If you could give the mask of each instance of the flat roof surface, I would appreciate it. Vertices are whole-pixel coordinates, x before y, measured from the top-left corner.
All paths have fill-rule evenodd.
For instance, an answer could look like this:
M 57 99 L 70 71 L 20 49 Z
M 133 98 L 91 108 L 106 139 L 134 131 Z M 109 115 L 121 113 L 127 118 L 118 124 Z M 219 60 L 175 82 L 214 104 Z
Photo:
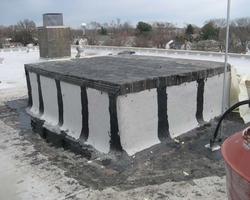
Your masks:
M 164 86 L 178 85 L 185 82 L 194 81 L 198 79 L 210 77 L 220 74 L 224 72 L 224 64 L 220 62 L 183 59 L 178 59 L 159 57 L 128 55 L 121 56 L 110 56 L 96 57 L 81 59 L 74 59 L 66 61 L 61 61 L 45 62 L 25 65 L 26 70 L 45 76 L 57 79 L 79 85 L 96 88 L 102 91 L 112 92 L 112 90 L 117 93 L 117 88 L 121 89 L 120 90 L 119 94 L 124 94 L 134 92 L 138 92 L 144 90 L 158 87 L 159 85 Z
M 55 148 L 49 144 L 31 134 L 31 137 L 25 137 L 19 134 L 26 130 L 20 125 L 18 120 L 22 120 L 24 115 L 19 112 L 24 112 L 27 104 L 27 100 L 21 100 L 22 109 L 13 106 L 1 110 L 0 115 L 0 125 L 2 133 L 1 142 L 2 147 L 8 146 L 0 150 L 0 176 L 3 181 L 9 184 L 0 184 L 1 195 L 9 199 L 21 198 L 28 199 L 53 199 L 60 198 L 64 199 L 76 195 L 76 198 L 84 199 L 89 196 L 90 199 L 130 199 L 135 198 L 135 194 L 139 197 L 158 199 L 164 198 L 175 199 L 226 199 L 226 182 L 224 166 L 224 161 L 211 161 L 203 156 L 190 149 L 190 141 L 186 140 L 182 143 L 173 143 L 178 146 L 177 151 L 169 151 L 169 154 L 163 154 L 156 159 L 150 159 L 150 162 L 143 161 L 138 167 L 132 165 L 126 173 L 120 173 L 121 176 L 103 175 L 103 171 L 99 170 L 96 166 L 97 159 L 93 161 L 93 166 L 81 157 L 76 156 L 72 160 L 72 153 L 59 148 Z M 26 53 L 26 47 L 21 47 L 22 51 L 15 49 L 0 50 L 0 57 L 5 58 L 5 63 L 0 65 L 0 102 L 16 99 L 27 95 L 24 68 L 24 63 L 41 62 L 38 49 L 33 52 Z M 235 67 L 240 74 L 250 73 L 249 60 L 232 57 L 229 57 L 229 63 Z M 210 60 L 219 61 L 223 65 L 224 58 L 220 57 L 199 55 L 201 56 L 178 54 L 174 54 L 169 55 L 178 60 L 181 56 L 192 59 Z M 234 121 L 227 119 L 229 127 L 225 124 L 226 134 L 231 134 L 243 129 L 246 125 L 239 120 Z M 209 142 L 210 137 L 215 129 L 214 125 L 198 130 L 206 132 L 203 136 L 208 138 L 205 142 Z M 94 51 L 86 50 L 86 56 L 93 52 L 99 55 L 108 55 L 111 50 L 101 51 Z M 141 158 L 145 158 L 161 151 L 152 151 L 149 149 L 147 155 Z M 90 186 L 96 187 L 101 186 L 107 188 L 104 190 L 96 190 Z M 136 155 L 133 159 L 133 163 L 138 163 L 137 159 L 141 157 Z M 72 48 L 72 59 L 77 54 L 76 50 Z M 86 167 L 93 170 L 86 173 L 82 173 Z M 80 180 L 84 181 L 83 186 L 77 184 Z M 186 178 L 183 174 L 184 171 L 190 174 Z M 52 188 L 58 188 L 62 190 L 49 190 Z M 163 145 L 168 147 L 175 148 L 175 146 Z M 71 174 L 75 179 L 66 176 Z M 125 190 L 120 188 L 130 186 Z M 91 190 L 86 190 L 86 187 L 91 188 Z M 97 181 L 91 181 L 97 177 Z M 153 168 L 155 173 L 151 174 Z M 197 144 L 204 144 L 197 141 Z M 29 142 L 26 138 L 31 138 Z M 99 179 L 106 183 L 100 182 Z M 241 127 L 237 126 L 241 123 Z M 207 178 L 197 179 L 201 177 Z

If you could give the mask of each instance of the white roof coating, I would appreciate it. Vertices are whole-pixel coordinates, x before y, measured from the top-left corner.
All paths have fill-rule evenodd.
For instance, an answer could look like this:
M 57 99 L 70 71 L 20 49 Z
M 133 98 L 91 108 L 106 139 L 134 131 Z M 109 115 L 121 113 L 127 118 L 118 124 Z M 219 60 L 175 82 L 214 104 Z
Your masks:
M 35 50 L 28 53 L 26 51 L 0 52 L 0 58 L 4 58 L 4 63 L 0 65 L 0 90 L 6 89 L 21 90 L 26 89 L 26 81 L 24 69 L 24 64 L 41 62 L 45 61 L 39 59 L 39 50 Z M 243 57 L 230 57 L 229 55 L 228 61 L 231 65 L 237 69 L 238 74 L 250 73 L 250 59 L 246 59 Z M 181 58 L 197 60 L 204 60 L 213 61 L 224 62 L 224 56 L 218 56 L 192 55 L 180 54 L 176 54 L 165 55 L 165 56 L 175 58 Z M 87 55 L 101 56 L 110 54 L 110 51 L 107 47 L 107 50 L 85 50 L 85 54 L 89 57 L 91 57 Z M 164 56 L 163 54 L 152 54 L 151 52 L 145 53 L 140 52 L 137 54 L 143 55 Z M 72 58 L 75 58 L 76 52 L 75 48 L 72 48 Z
M 151 185 L 138 188 L 134 190 L 121 191 L 110 188 L 103 191 L 95 190 L 82 186 L 74 179 L 66 177 L 64 171 L 51 164 L 48 158 L 39 153 L 34 147 L 20 136 L 17 131 L 0 120 L 1 134 L 0 143 L 4 144 L 9 140 L 8 147 L 1 149 L 0 164 L 0 179 L 6 184 L 0 184 L 0 198 L 9 199 L 64 199 L 74 197 L 81 199 L 129 199 L 138 197 L 144 199 L 157 199 L 152 197 L 151 194 L 168 194 L 170 199 L 184 199 L 180 194 L 184 195 L 186 199 L 226 199 L 226 180 L 225 176 L 221 177 L 216 176 L 182 182 L 168 182 L 153 186 Z M 4 63 L 0 65 L 0 104 L 4 99 L 6 94 L 9 94 L 8 98 L 17 97 L 17 95 L 27 96 L 26 81 L 24 69 L 24 64 L 40 62 L 45 60 L 39 60 L 39 51 L 35 50 L 28 53 L 25 51 L 5 52 L 0 50 L 0 58 L 4 58 Z M 230 57 L 228 62 L 238 70 L 238 74 L 250 73 L 250 60 L 243 57 Z M 183 54 L 173 53 L 167 57 L 224 62 L 224 56 L 187 55 Z M 101 56 L 110 54 L 111 53 L 115 54 L 119 53 L 108 48 L 105 50 L 95 50 L 87 49 L 85 52 L 87 56 Z M 140 51 L 138 54 L 145 55 L 153 55 L 149 52 Z M 77 52 L 72 47 L 72 58 L 74 58 Z M 31 163 L 39 163 L 40 160 L 45 160 L 39 164 L 32 165 Z M 25 148 L 18 147 L 19 141 Z M 155 56 L 161 56 L 164 54 L 152 54 Z M 28 156 L 26 155 L 38 155 L 36 156 Z M 136 197 L 132 196 L 136 194 Z M 187 174 L 185 171 L 182 172 Z

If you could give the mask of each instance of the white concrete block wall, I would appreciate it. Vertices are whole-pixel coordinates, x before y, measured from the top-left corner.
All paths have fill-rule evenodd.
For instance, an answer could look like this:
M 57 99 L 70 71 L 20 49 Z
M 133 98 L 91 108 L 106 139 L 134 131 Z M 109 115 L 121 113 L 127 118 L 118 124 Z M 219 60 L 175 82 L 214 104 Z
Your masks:
M 204 100 L 203 117 L 204 121 L 208 122 L 209 121 L 215 117 L 218 116 L 220 116 L 222 112 L 222 105 L 223 85 L 223 74 L 222 74 L 220 75 L 219 75 L 207 78 L 205 82 L 204 95 Z M 229 102 L 229 96 L 227 92 L 227 95 L 226 102 Z M 229 88 L 229 83 L 231 82 L 227 82 L 227 84 L 226 88 Z M 227 77 L 229 74 L 230 73 L 227 73 Z M 228 106 L 228 103 L 225 104 Z
M 173 138 L 178 136 L 188 131 L 197 127 L 198 123 L 196 118 L 197 100 L 196 101 L 197 95 L 197 82 L 195 81 L 196 82 L 184 83 L 180 85 L 167 87 L 167 113 L 168 117 L 169 127 L 170 136 Z
M 40 76 L 41 87 L 43 100 L 44 110 L 44 112 L 42 116 L 41 115 L 41 119 L 45 120 L 48 124 L 55 126 L 58 124 L 59 120 L 58 104 L 57 95 L 57 90 L 55 80 L 53 79 L 42 76 Z
M 132 93 L 120 96 L 117 97 L 117 112 L 119 131 L 122 146 L 125 151 L 130 155 L 134 154 L 156 144 L 160 143 L 158 136 L 158 116 L 157 93 L 157 89 L 150 89 L 152 90 L 147 90 L 136 93 Z
M 33 114 L 31 115 L 38 115 L 39 113 L 39 103 L 40 105 L 39 96 L 38 89 L 37 74 L 32 72 L 28 72 L 30 78 L 31 90 L 31 94 L 33 103 L 31 108 L 30 108 L 29 112 Z
M 87 88 L 88 107 L 89 117 L 89 135 L 88 139 L 86 143 L 92 145 L 99 151 L 104 153 L 108 153 L 110 149 L 110 123 L 109 102 L 109 98 L 107 93 L 102 92 L 95 89 Z
M 79 139 L 81 133 L 82 127 L 82 115 L 81 94 L 81 90 L 80 86 L 60 81 L 61 86 L 61 90 L 63 103 L 63 124 L 61 128 L 61 130 L 65 131 L 69 136 L 75 139 Z
M 110 149 L 110 125 L 109 102 L 109 98 L 107 93 L 104 93 L 97 90 L 88 88 L 87 90 L 89 119 L 89 136 L 86 143 L 92 145 L 99 151 L 104 153 L 108 153 Z M 56 126 L 59 121 L 59 113 L 57 95 L 57 90 L 55 80 L 46 77 L 40 76 L 41 87 L 42 93 L 42 98 L 44 107 L 44 111 L 43 115 L 39 116 L 39 108 L 40 104 L 38 88 L 37 74 L 28 71 L 30 78 L 32 100 L 33 102 L 31 109 L 27 111 L 32 115 L 41 119 L 45 121 L 46 125 L 51 125 Z M 61 90 L 63 103 L 63 123 L 60 129 L 66 132 L 68 136 L 69 136 L 75 139 L 79 139 L 82 131 L 82 115 L 81 94 L 81 90 L 80 86 L 75 85 L 63 82 L 60 82 L 61 86 Z
M 131 155 L 150 147 L 156 144 L 160 143 L 159 134 L 161 134 L 158 129 L 161 125 L 159 123 L 159 111 L 162 105 L 158 102 L 159 92 L 156 88 L 135 93 L 131 93 L 112 98 L 106 93 L 90 88 L 86 88 L 86 105 L 85 109 L 88 116 L 87 131 L 87 137 L 85 143 L 91 145 L 100 152 L 107 153 L 110 151 L 110 142 L 113 141 L 111 135 L 118 134 L 118 139 L 121 144 L 122 149 Z M 166 88 L 166 95 L 167 99 L 166 104 L 166 124 L 168 124 L 169 132 L 171 138 L 176 137 L 190 130 L 195 128 L 199 125 L 196 118 L 198 85 L 197 81 L 193 81 L 174 86 L 170 86 Z M 62 106 L 61 113 L 63 113 L 62 122 L 60 129 L 64 131 L 70 137 L 76 140 L 80 138 L 83 131 L 83 102 L 81 93 L 82 89 L 80 86 L 60 81 L 60 90 L 62 102 Z M 57 97 L 58 88 L 54 79 L 40 76 L 40 82 L 44 111 L 42 116 L 39 116 L 39 107 L 40 102 L 38 89 L 39 87 L 37 76 L 34 72 L 28 72 L 30 80 L 32 101 L 33 103 L 30 111 L 33 115 L 45 120 L 47 124 L 51 124 L 56 127 L 59 122 L 60 105 L 58 105 L 58 95 Z M 203 97 L 203 108 L 202 112 L 204 121 L 209 121 L 213 118 L 221 114 L 221 110 L 223 75 L 207 78 L 205 81 Z M 115 130 L 111 134 L 111 115 L 117 117 L 117 124 L 119 132 Z M 110 106 L 116 105 L 116 110 L 111 113 Z M 160 94 L 161 98 L 165 91 L 161 90 Z M 111 105 L 111 100 L 117 102 Z M 229 72 L 226 77 L 229 78 L 230 74 Z M 230 100 L 226 98 L 226 103 Z M 229 91 L 229 84 L 227 88 Z

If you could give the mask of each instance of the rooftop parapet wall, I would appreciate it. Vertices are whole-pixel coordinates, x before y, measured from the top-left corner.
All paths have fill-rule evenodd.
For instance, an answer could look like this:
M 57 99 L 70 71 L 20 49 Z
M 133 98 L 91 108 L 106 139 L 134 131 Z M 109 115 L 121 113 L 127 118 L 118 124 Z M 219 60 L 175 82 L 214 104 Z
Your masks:
M 174 50 L 149 48 L 131 47 L 127 47 L 107 46 L 102 46 L 89 45 L 85 46 L 86 50 L 101 51 L 106 51 L 111 52 L 115 54 L 122 51 L 134 51 L 139 54 L 143 55 L 160 56 L 164 57 L 164 56 L 168 57 L 175 56 L 179 56 L 184 58 L 188 58 L 190 56 L 196 56 L 199 61 L 201 55 L 202 56 L 203 56 L 211 58 L 224 58 L 225 54 L 226 53 L 220 52 L 205 51 L 185 50 Z M 228 53 L 228 57 L 242 59 L 249 59 L 250 61 L 250 55 L 248 54 L 244 54 Z M 72 45 L 72 47 L 76 48 L 76 45 Z
M 195 56 L 195 57 L 191 59 L 195 59 L 200 60 L 200 56 L 204 56 L 208 58 L 207 60 L 213 60 L 213 58 L 220 58 L 224 59 L 225 53 L 219 52 L 200 51 L 188 50 L 177 50 L 157 49 L 148 48 L 130 47 L 121 47 L 109 46 L 105 46 L 85 45 L 86 51 L 104 51 L 111 52 L 114 54 L 116 54 L 124 50 L 134 51 L 140 53 L 141 55 L 154 56 L 171 57 L 178 56 L 183 58 L 184 59 L 188 59 L 190 55 L 191 56 Z M 250 60 L 250 55 L 248 54 L 244 54 L 228 53 L 228 59 L 233 58 L 237 59 Z M 0 49 L 0 53 L 5 52 L 28 51 L 26 47 L 18 48 L 8 48 Z M 76 45 L 71 45 L 71 51 L 76 51 Z M 39 46 L 34 46 L 34 50 L 39 50 Z

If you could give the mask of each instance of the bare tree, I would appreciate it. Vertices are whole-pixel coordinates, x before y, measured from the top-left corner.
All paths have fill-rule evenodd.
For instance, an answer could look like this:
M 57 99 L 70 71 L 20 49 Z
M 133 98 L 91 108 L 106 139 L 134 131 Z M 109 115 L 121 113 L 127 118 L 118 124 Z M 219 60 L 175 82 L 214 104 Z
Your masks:
M 240 42 L 239 38 L 237 37 L 238 33 L 238 32 L 237 28 L 238 29 L 233 21 L 232 21 L 230 25 L 229 37 L 228 46 L 228 51 L 232 53 L 240 53 L 244 50 L 243 49 Z M 226 29 L 224 31 L 225 33 L 223 34 L 226 34 Z
M 89 44 L 94 45 L 98 43 L 98 38 L 101 33 L 101 29 L 105 29 L 107 33 L 107 35 L 111 37 L 111 39 L 105 42 L 106 45 L 123 46 L 124 46 L 128 39 L 128 37 L 132 35 L 134 31 L 134 29 L 130 22 L 129 21 L 122 23 L 120 19 L 118 18 L 115 20 L 113 20 L 109 23 L 105 23 L 101 24 L 97 22 L 92 22 L 87 25 L 86 35 Z
M 116 33 L 120 32 L 119 31 L 119 27 L 120 29 L 121 22 L 120 18 L 115 19 L 117 20 L 113 20 L 109 23 L 105 23 L 104 26 L 106 25 L 106 27 L 112 38 Z
M 129 35 L 133 35 L 134 31 L 134 29 L 130 21 L 127 21 L 125 22 L 121 25 L 122 31 L 128 33 Z
M 1 25 L 0 28 L 0 38 L 3 38 L 4 36 L 4 31 L 5 27 Z
M 135 40 L 135 45 L 133 46 L 138 47 L 146 47 L 144 48 L 150 47 L 150 37 L 147 35 L 140 35 L 138 36 L 137 36 Z
M 233 23 L 235 27 L 234 34 L 235 32 L 235 35 L 239 40 L 243 49 L 244 54 L 246 51 L 247 46 L 250 40 L 250 18 L 248 17 L 244 17 L 246 18 L 239 18 L 234 20 Z
M 167 33 L 168 39 L 170 39 L 174 38 L 175 35 L 178 34 L 176 27 L 173 23 L 169 22 L 166 22 L 165 24 L 165 28 Z
M 130 22 L 126 21 L 128 22 L 120 23 L 119 26 L 118 25 L 117 30 L 113 37 L 114 45 L 119 46 L 125 46 L 126 42 L 127 42 L 129 37 L 131 36 L 133 32 L 133 28 Z
M 13 38 L 15 34 L 14 29 L 15 31 L 15 26 L 11 25 L 10 26 L 6 27 L 8 26 L 0 26 L 0 38 Z
M 112 20 L 108 25 L 108 23 L 104 23 L 103 26 L 104 27 L 108 30 L 109 35 L 111 36 L 112 40 L 110 45 L 119 46 L 124 46 L 128 40 L 129 37 L 133 34 L 134 30 L 133 25 L 132 27 L 131 22 L 128 21 L 123 23 L 121 21 L 118 17 L 116 20 Z
M 175 33 L 175 26 L 171 23 L 167 22 L 165 23 L 157 23 L 156 27 L 153 27 L 151 33 L 153 44 L 159 48 L 165 48 L 166 43 L 174 37 Z
M 216 46 L 215 43 L 217 43 L 211 40 L 201 40 L 203 41 L 199 41 L 197 44 L 197 49 L 199 49 L 205 51 L 206 51 L 210 49 L 214 47 L 212 46 Z
M 33 36 L 34 37 L 36 36 L 37 32 L 36 26 L 34 22 L 27 19 L 22 20 L 24 21 L 19 21 L 15 27 L 15 41 L 18 41 L 25 45 L 29 44 L 27 43 L 32 43 L 34 40 Z
M 232 53 L 240 53 L 242 51 L 242 47 L 241 46 L 238 38 L 236 37 L 237 33 L 237 28 L 233 22 L 231 22 L 230 25 L 229 30 L 228 51 Z M 218 43 L 220 51 L 225 51 L 226 47 L 226 27 L 220 30 L 220 35 Z
M 229 52 L 237 53 L 242 52 L 245 46 L 248 42 L 246 42 L 246 38 L 247 34 L 239 28 L 240 24 L 242 24 L 242 21 L 246 21 L 241 18 L 240 20 L 238 19 L 231 21 L 230 26 L 229 36 L 228 47 Z M 222 18 L 220 19 L 212 19 L 208 21 L 205 22 L 207 23 L 211 23 L 214 29 L 215 29 L 218 36 L 217 38 L 218 44 L 217 42 L 220 51 L 225 51 L 226 45 L 226 19 Z M 248 26 L 243 26 L 246 27 Z
M 215 28 L 219 29 L 227 27 L 226 26 L 226 19 L 224 18 L 215 18 L 210 20 L 207 22 L 211 22 Z
M 99 31 L 101 27 L 101 25 L 97 22 L 93 22 L 95 21 L 91 22 L 88 24 L 87 25 L 86 36 L 88 40 L 88 44 L 93 45 L 97 44 L 98 41 L 97 40 L 98 34 L 99 36 Z
M 225 49 L 226 37 L 226 23 L 227 23 L 225 18 L 220 18 L 216 19 L 212 19 L 208 22 L 210 22 L 214 25 L 213 26 L 216 30 L 217 34 L 218 44 L 220 51 L 223 51 Z
M 158 26 L 158 27 L 152 29 L 151 33 L 153 45 L 157 46 L 157 48 L 165 48 L 166 43 L 167 43 L 169 39 L 170 41 L 170 36 L 168 34 L 166 28 L 162 26 Z
M 70 32 L 70 34 L 72 38 L 82 37 L 83 36 L 83 32 L 81 28 L 76 29 L 72 29 L 71 27 Z

